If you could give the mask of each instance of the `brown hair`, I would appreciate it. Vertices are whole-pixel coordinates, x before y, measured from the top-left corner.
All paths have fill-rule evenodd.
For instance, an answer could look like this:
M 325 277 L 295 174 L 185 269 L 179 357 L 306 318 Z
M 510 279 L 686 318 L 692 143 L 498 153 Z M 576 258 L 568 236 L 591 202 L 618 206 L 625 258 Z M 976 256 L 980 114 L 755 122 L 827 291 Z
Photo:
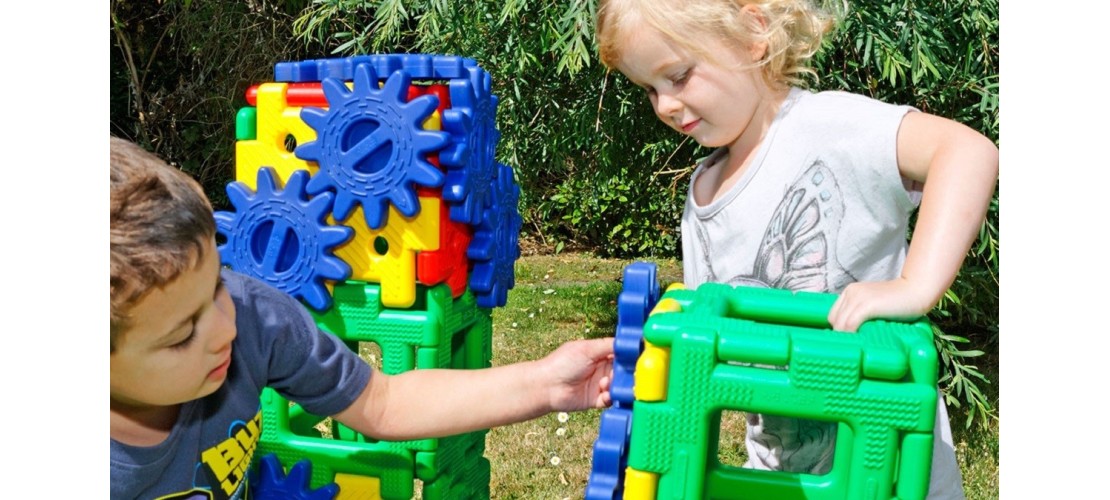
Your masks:
M 782 89 L 791 85 L 805 85 L 804 75 L 815 75 L 809 61 L 820 47 L 825 34 L 831 30 L 835 17 L 806 0 L 600 0 L 597 13 L 596 35 L 600 59 L 607 67 L 615 68 L 621 59 L 624 41 L 628 36 L 629 23 L 633 20 L 640 20 L 683 48 L 710 60 L 715 58 L 703 48 L 706 36 L 713 36 L 746 48 L 756 43 L 767 43 L 766 56 L 758 62 L 764 80 L 771 89 Z M 835 9 L 836 1 L 829 6 Z
M 152 289 L 163 286 L 177 278 L 182 272 L 196 265 L 203 255 L 204 242 L 215 235 L 216 229 L 211 206 L 201 188 L 192 178 L 131 142 L 111 136 L 110 149 L 111 179 L 110 213 L 111 321 L 111 348 L 114 353 L 119 334 L 129 326 L 128 310 Z

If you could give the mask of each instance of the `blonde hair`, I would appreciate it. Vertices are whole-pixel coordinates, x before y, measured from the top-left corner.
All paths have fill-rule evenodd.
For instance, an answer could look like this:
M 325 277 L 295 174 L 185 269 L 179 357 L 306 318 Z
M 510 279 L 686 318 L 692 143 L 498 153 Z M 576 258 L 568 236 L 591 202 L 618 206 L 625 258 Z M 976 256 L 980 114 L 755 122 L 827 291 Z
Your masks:
M 190 177 L 135 144 L 112 136 L 110 142 L 111 195 L 110 196 L 110 345 L 113 353 L 119 336 L 129 325 L 129 309 L 152 289 L 163 286 L 200 262 L 203 256 L 204 242 L 215 235 L 216 229 L 212 209 L 200 185 Z
M 636 20 L 641 20 L 684 49 L 710 60 L 716 57 L 704 48 L 707 35 L 729 42 L 735 42 L 746 48 L 758 43 L 766 43 L 765 56 L 758 62 L 765 82 L 773 89 L 782 89 L 794 85 L 805 86 L 805 75 L 817 76 L 809 61 L 820 47 L 824 37 L 835 25 L 836 13 L 821 9 L 808 0 L 600 0 L 596 22 L 596 37 L 601 61 L 609 68 L 617 67 L 624 48 L 622 42 L 628 38 L 629 25 Z M 753 15 L 744 9 L 751 4 L 759 14 Z

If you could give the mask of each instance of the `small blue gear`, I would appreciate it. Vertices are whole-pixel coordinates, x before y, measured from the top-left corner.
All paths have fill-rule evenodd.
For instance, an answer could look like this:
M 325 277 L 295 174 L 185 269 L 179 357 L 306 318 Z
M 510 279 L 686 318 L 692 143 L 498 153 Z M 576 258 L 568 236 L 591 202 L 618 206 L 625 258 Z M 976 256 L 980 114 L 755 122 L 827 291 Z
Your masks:
M 444 177 L 441 171 L 426 160 L 427 155 L 438 151 L 446 144 L 448 136 L 445 132 L 423 130 L 423 123 L 437 108 L 439 99 L 431 95 L 421 96 L 405 103 L 411 79 L 406 71 L 397 71 L 390 75 L 382 89 L 378 89 L 378 78 L 371 64 L 362 64 L 355 69 L 354 88 L 349 90 L 340 79 L 327 78 L 321 83 L 330 109 L 306 107 L 301 112 L 301 119 L 316 131 L 318 139 L 298 146 L 294 154 L 300 159 L 318 162 L 319 170 L 308 183 L 308 194 L 317 194 L 331 189 L 336 192 L 334 215 L 337 220 L 346 220 L 358 204 L 362 204 L 367 225 L 376 230 L 384 226 L 390 202 L 406 217 L 415 216 L 420 209 L 414 185 L 437 187 L 442 185 Z
M 440 152 L 440 162 L 448 169 L 443 191 L 443 198 L 450 206 L 449 218 L 457 222 L 475 225 L 480 223 L 483 210 L 490 205 L 492 182 L 497 166 L 494 155 L 501 134 L 496 127 L 496 114 L 499 98 L 491 93 L 491 77 L 488 72 L 476 67 L 468 67 L 469 78 L 451 80 L 449 84 L 451 107 L 443 112 L 443 128 L 451 134 L 451 146 Z
M 241 273 L 257 278 L 322 311 L 331 306 L 331 298 L 324 280 L 342 281 L 351 275 L 351 267 L 332 253 L 335 247 L 350 240 L 354 233 L 350 227 L 329 225 L 326 220 L 332 205 L 332 195 L 328 193 L 308 199 L 305 189 L 309 176 L 308 171 L 298 170 L 292 174 L 283 190 L 278 188 L 278 180 L 272 168 L 263 167 L 258 170 L 256 194 L 240 181 L 227 185 L 227 195 L 236 212 L 221 211 L 215 214 L 218 234 L 226 241 L 218 247 L 222 263 Z
M 330 483 L 314 490 L 310 488 L 311 462 L 305 459 L 298 462 L 290 468 L 288 475 L 283 472 L 282 464 L 274 454 L 270 454 L 263 457 L 259 462 L 257 467 L 251 472 L 250 491 L 250 498 L 260 500 L 332 500 L 338 495 L 340 488 L 336 483 Z
M 522 221 L 518 208 L 520 189 L 514 179 L 511 167 L 499 163 L 496 176 L 493 183 L 492 205 L 484 211 L 482 219 L 467 250 L 467 256 L 474 264 L 469 286 L 474 293 L 478 307 L 490 308 L 504 306 L 507 300 L 507 293 L 514 285 L 514 265 L 520 254 L 519 237 Z

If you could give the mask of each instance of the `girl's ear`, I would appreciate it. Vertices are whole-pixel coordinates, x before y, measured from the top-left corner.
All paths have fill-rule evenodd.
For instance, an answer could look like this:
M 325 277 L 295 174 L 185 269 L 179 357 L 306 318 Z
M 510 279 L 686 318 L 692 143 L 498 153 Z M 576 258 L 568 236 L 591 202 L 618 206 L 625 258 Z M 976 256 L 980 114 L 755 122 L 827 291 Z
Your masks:
M 767 19 L 758 5 L 749 3 L 741 7 L 741 13 L 757 41 L 753 42 L 749 48 L 749 55 L 754 63 L 762 60 L 767 55 L 768 49 L 768 43 L 764 36 L 767 30 Z

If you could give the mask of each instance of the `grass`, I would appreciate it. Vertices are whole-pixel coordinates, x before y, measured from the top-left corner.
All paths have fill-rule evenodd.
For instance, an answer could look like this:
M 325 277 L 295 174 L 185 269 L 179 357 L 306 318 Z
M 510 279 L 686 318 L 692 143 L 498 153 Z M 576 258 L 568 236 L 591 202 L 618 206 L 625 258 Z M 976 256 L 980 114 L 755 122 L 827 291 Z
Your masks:
M 542 357 L 562 343 L 573 339 L 611 336 L 615 326 L 616 304 L 622 270 L 630 261 L 597 259 L 583 254 L 525 256 L 516 264 L 516 284 L 505 307 L 494 310 L 494 365 L 500 365 Z M 488 433 L 486 455 L 492 466 L 491 497 L 497 499 L 578 499 L 583 497 L 590 470 L 593 443 L 597 436 L 600 410 L 579 413 L 548 415 L 535 420 L 494 429 Z M 965 493 L 970 500 L 998 498 L 998 421 L 986 426 L 963 427 L 963 417 L 959 410 L 950 410 L 958 456 L 963 472 Z M 721 441 L 721 459 L 724 463 L 737 464 L 744 462 L 742 440 L 738 436 Z M 659 277 L 663 284 L 681 281 L 681 264 L 674 261 L 657 261 Z M 725 412 L 726 425 L 742 429 L 742 415 L 735 412 Z M 985 370 L 995 383 L 992 401 L 997 404 L 997 361 Z

